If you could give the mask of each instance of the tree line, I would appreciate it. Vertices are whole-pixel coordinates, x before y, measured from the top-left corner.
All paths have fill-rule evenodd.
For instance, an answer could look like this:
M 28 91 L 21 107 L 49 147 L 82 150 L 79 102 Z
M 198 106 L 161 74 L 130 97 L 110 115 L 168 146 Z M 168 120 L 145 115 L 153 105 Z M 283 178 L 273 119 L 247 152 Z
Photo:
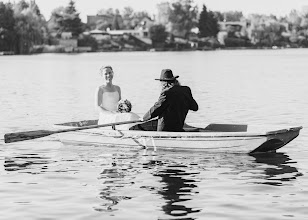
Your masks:
M 293 10 L 288 16 L 278 18 L 273 15 L 268 16 L 254 14 L 245 18 L 241 12 L 237 11 L 224 12 L 210 11 L 204 4 L 200 12 L 193 0 L 178 0 L 172 3 L 166 2 L 158 3 L 159 16 L 154 19 L 155 24 L 150 29 L 150 37 L 154 45 L 163 45 L 167 40 L 172 41 L 176 37 L 199 41 L 205 38 L 216 39 L 220 28 L 219 23 L 226 21 L 241 21 L 246 20 L 250 27 L 250 32 L 246 33 L 233 27 L 229 28 L 225 37 L 225 46 L 249 46 L 256 45 L 263 46 L 284 45 L 308 46 L 308 13 L 303 13 Z M 71 32 L 73 38 L 78 39 L 78 44 L 83 45 L 95 45 L 95 40 L 90 37 L 81 36 L 83 32 L 95 29 L 103 30 L 110 29 L 132 29 L 136 28 L 144 17 L 153 18 L 147 11 L 136 12 L 130 7 L 125 7 L 121 14 L 118 9 L 100 9 L 97 14 L 111 19 L 103 19 L 93 24 L 84 24 L 80 18 L 80 14 L 77 9 L 73 0 L 69 0 L 67 6 L 62 6 L 54 9 L 48 22 L 41 13 L 38 5 L 33 1 L 20 0 L 16 3 L 4 3 L 0 1 L 0 51 L 13 51 L 17 54 L 27 54 L 31 53 L 34 45 L 52 45 L 57 43 L 57 40 L 63 32 Z M 198 30 L 194 32 L 191 30 Z
M 48 31 L 46 26 L 46 22 L 43 16 L 42 16 L 38 7 L 36 4 L 30 4 L 25 1 L 21 1 L 15 4 L 7 3 L 0 2 L 0 51 L 13 51 L 19 54 L 25 54 L 29 53 L 32 45 L 38 44 L 42 44 L 46 38 Z

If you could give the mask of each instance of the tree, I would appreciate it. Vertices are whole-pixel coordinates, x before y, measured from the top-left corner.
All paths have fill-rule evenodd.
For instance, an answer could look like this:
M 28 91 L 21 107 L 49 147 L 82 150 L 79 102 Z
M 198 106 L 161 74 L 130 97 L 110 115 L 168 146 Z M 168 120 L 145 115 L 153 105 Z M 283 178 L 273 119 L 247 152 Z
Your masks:
M 163 46 L 166 40 L 168 34 L 167 33 L 165 30 L 165 26 L 158 24 L 160 25 L 153 25 L 150 29 L 149 31 L 150 35 L 150 39 L 151 37 L 153 47 L 160 45 L 162 45 Z
M 123 26 L 123 20 L 121 15 L 120 14 L 118 9 L 115 10 L 115 15 L 113 16 L 112 29 L 115 30 L 120 30 Z
M 216 21 L 220 21 L 220 22 L 224 21 L 224 14 L 218 11 L 214 11 L 216 12 L 213 12 L 215 16 L 215 18 L 218 20 Z
M 208 12 L 206 7 L 207 6 L 203 5 L 203 9 L 200 15 L 199 21 L 198 23 L 199 33 L 199 37 L 216 37 L 218 32 L 219 32 L 219 25 L 214 13 L 215 12 L 210 11 Z
M 193 6 L 193 0 L 177 0 L 179 1 L 173 3 L 171 9 L 169 19 L 172 24 L 172 30 L 173 34 L 177 36 L 181 36 L 187 38 L 189 33 L 193 27 L 195 27 L 197 23 L 197 18 L 198 10 L 197 6 Z
M 62 7 L 57 8 L 52 12 L 51 19 L 51 23 L 49 26 L 52 30 L 57 32 L 59 36 L 62 32 L 71 32 L 73 37 L 78 37 L 79 34 L 83 32 L 83 24 L 75 7 L 75 2 L 72 0 L 70 0 L 69 4 L 66 8 Z
M 134 11 L 132 7 L 128 6 L 124 7 L 124 9 L 122 15 L 123 15 L 123 19 L 131 19 L 134 13 Z
M 38 6 L 35 2 L 34 0 L 33 2 L 31 2 L 30 6 L 29 6 L 34 13 L 38 16 L 43 17 Z
M 156 19 L 158 23 L 166 26 L 170 22 L 169 19 L 171 11 L 170 3 L 168 2 L 162 2 L 158 4 L 157 3 L 157 7 L 158 13 Z
M 142 18 L 146 17 L 150 18 L 150 16 L 148 12 L 144 11 L 140 11 L 138 12 L 134 12 L 133 17 L 138 19 L 142 19 Z
M 106 15 L 113 16 L 115 14 L 113 8 L 110 8 L 106 9 L 101 9 L 96 13 L 99 15 Z
M 38 45 L 43 43 L 46 32 L 46 23 L 44 17 L 40 15 L 38 7 L 34 1 L 31 1 L 30 4 L 22 0 L 13 6 L 14 10 L 15 26 L 17 37 L 16 36 L 17 44 L 17 52 L 22 54 L 26 54 L 30 53 L 33 45 Z
M 72 0 L 70 0 L 69 4 L 65 9 L 65 13 L 63 17 L 63 25 L 64 31 L 68 32 L 72 32 L 72 35 L 76 37 L 81 33 L 83 32 L 83 25 L 75 7 L 75 2 Z
M 14 5 L 14 9 L 17 13 L 24 10 L 25 9 L 29 8 L 29 4 L 24 0 L 20 0 L 17 4 Z
M 300 26 L 302 29 L 306 29 L 307 31 L 308 27 L 308 18 L 307 17 L 303 17 L 301 22 Z
M 302 21 L 302 17 L 300 15 L 298 11 L 294 10 L 292 10 L 289 15 L 288 18 L 287 17 L 289 23 L 291 27 L 291 29 L 298 30 L 300 29 L 300 25 Z
M 243 17 L 243 13 L 240 11 L 230 11 L 223 13 L 224 15 L 224 20 L 228 22 L 229 21 L 241 21 L 241 20 Z
M 3 2 L 0 2 L 0 51 L 15 51 L 15 41 L 16 37 L 15 28 L 15 21 L 14 14 L 11 3 L 4 4 Z
M 271 16 L 260 15 L 254 14 L 256 15 L 251 15 L 252 31 L 251 29 L 252 42 L 260 46 L 278 46 L 284 42 L 282 42 L 283 40 L 282 33 L 286 31 L 286 27 L 279 22 L 275 17 Z
M 48 28 L 50 32 L 54 32 L 58 34 L 59 35 L 63 32 L 62 23 L 63 19 L 63 15 L 65 12 L 65 8 L 62 6 L 56 8 L 52 11 L 50 19 L 48 23 Z
M 134 11 L 133 8 L 132 8 L 128 6 L 126 7 L 124 7 L 124 9 L 122 13 L 123 21 L 123 28 L 126 29 L 132 29 L 132 25 L 131 22 L 133 18 Z

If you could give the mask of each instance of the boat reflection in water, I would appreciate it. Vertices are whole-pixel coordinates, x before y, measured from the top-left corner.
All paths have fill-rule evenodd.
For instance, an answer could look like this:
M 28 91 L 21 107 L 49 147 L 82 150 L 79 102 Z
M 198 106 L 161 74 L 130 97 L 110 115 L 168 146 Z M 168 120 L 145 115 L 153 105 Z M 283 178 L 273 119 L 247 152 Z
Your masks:
M 259 183 L 263 184 L 266 184 L 275 186 L 279 186 L 289 181 L 294 180 L 298 177 L 304 175 L 298 171 L 296 167 L 291 166 L 291 164 L 296 164 L 296 162 L 291 160 L 289 156 L 283 153 L 263 153 L 261 154 L 260 154 L 250 155 L 255 158 L 255 162 L 257 166 L 258 165 L 266 164 L 271 166 L 264 168 L 265 167 L 260 167 L 257 169 L 264 169 L 264 173 L 266 175 L 262 178 L 267 181 L 262 181 Z
M 156 157 L 136 157 L 131 161 L 128 162 L 127 158 L 120 157 L 108 161 L 109 165 L 105 166 L 99 175 L 98 179 L 101 181 L 102 188 L 100 189 L 99 198 L 103 201 L 97 206 L 93 208 L 97 211 L 104 212 L 111 212 L 119 210 L 116 207 L 121 201 L 126 200 L 134 199 L 139 192 L 138 191 L 130 192 L 134 189 L 138 189 L 146 190 L 150 194 L 160 195 L 165 203 L 162 207 L 162 211 L 166 214 L 173 216 L 185 216 L 190 213 L 199 212 L 199 210 L 184 206 L 176 203 L 184 202 L 190 200 L 194 195 L 198 193 L 198 190 L 196 177 L 198 173 L 191 172 L 188 167 L 180 165 L 171 165 L 166 161 L 167 163 L 157 160 Z M 145 184 L 149 183 L 146 178 L 140 181 L 138 174 L 144 175 L 145 174 L 152 176 L 154 182 L 150 182 L 150 186 Z
M 104 187 L 100 189 L 99 198 L 103 200 L 103 202 L 98 206 L 94 207 L 95 210 L 98 211 L 102 212 L 107 211 L 115 211 L 116 209 L 112 207 L 116 205 L 121 201 L 124 200 L 128 200 L 132 198 L 127 196 L 116 195 L 118 189 L 128 184 L 123 183 L 125 175 L 124 172 L 119 170 L 118 168 L 114 167 L 115 168 L 104 169 L 99 178 L 106 178 L 106 180 L 102 183 Z
M 163 186 L 155 189 L 156 193 L 162 196 L 166 203 L 161 208 L 165 214 L 174 217 L 190 217 L 190 214 L 201 212 L 204 208 L 200 202 L 200 195 L 205 193 L 200 191 L 201 188 L 204 189 L 208 183 L 210 188 L 217 187 L 218 190 L 220 186 L 215 186 L 215 181 L 227 182 L 231 179 L 241 180 L 242 184 L 266 184 L 276 186 L 281 186 L 303 175 L 292 165 L 297 163 L 291 160 L 289 156 L 283 153 L 263 153 L 250 156 L 246 154 L 238 155 L 223 154 L 197 155 L 193 155 L 196 157 L 183 157 L 182 161 L 174 161 L 170 160 L 170 156 L 165 155 L 157 158 L 161 159 L 166 158 L 165 162 L 153 159 L 144 167 L 157 171 L 152 174 L 161 178 L 160 183 Z M 246 176 L 244 178 L 242 174 Z
M 98 178 L 102 182 L 99 196 L 102 201 L 94 210 L 102 212 L 112 212 L 118 210 L 116 207 L 122 200 L 131 200 L 132 203 L 142 200 L 144 194 L 152 195 L 153 199 L 152 203 L 159 202 L 161 211 L 167 216 L 173 217 L 186 217 L 200 215 L 196 213 L 201 213 L 203 208 L 200 202 L 204 193 L 200 189 L 204 189 L 208 186 L 218 190 L 222 187 L 226 190 L 224 184 L 235 179 L 241 184 L 266 184 L 274 186 L 282 186 L 302 175 L 293 164 L 297 164 L 289 156 L 283 153 L 265 153 L 253 155 L 239 154 L 189 154 L 184 155 L 176 152 L 162 152 L 160 155 L 154 156 L 141 157 L 137 154 L 130 157 L 128 155 L 114 156 L 107 166 L 104 167 Z M 140 189 L 148 191 L 140 195 Z M 221 184 L 216 186 L 218 180 Z
M 185 202 L 193 199 L 194 195 L 199 193 L 196 179 L 199 173 L 188 172 L 186 169 L 190 169 L 183 165 L 171 165 L 162 170 L 154 175 L 161 177 L 161 182 L 165 186 L 161 188 L 157 193 L 161 195 L 166 200 L 166 204 L 162 206 L 162 210 L 168 215 L 175 216 L 185 216 L 191 213 L 195 213 L 201 211 L 200 209 L 190 208 L 192 207 L 187 207 L 180 202 Z M 176 204 L 180 203 L 182 204 Z
M 102 158 L 103 164 L 102 163 L 103 169 L 99 174 L 98 179 L 102 187 L 99 189 L 100 193 L 99 194 L 99 198 L 103 201 L 100 204 L 94 207 L 94 211 L 105 212 L 110 212 L 118 210 L 113 206 L 116 206 L 120 201 L 124 200 L 128 200 L 132 198 L 132 197 L 124 195 L 120 195 L 120 189 L 124 187 L 128 187 L 133 185 L 135 176 L 136 168 L 132 165 L 137 164 L 135 155 L 131 156 L 127 154 L 110 153 L 112 154 L 106 156 Z M 133 160 L 129 160 L 133 158 Z

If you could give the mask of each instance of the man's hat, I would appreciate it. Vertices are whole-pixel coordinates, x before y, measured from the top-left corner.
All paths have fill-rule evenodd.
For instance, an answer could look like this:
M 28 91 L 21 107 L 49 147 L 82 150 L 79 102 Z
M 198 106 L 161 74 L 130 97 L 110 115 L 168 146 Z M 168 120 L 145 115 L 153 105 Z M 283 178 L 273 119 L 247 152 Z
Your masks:
M 154 80 L 165 81 L 174 81 L 175 79 L 179 77 L 180 76 L 175 76 L 174 78 L 172 71 L 173 70 L 168 69 L 163 69 L 161 72 L 160 79 L 156 79 Z

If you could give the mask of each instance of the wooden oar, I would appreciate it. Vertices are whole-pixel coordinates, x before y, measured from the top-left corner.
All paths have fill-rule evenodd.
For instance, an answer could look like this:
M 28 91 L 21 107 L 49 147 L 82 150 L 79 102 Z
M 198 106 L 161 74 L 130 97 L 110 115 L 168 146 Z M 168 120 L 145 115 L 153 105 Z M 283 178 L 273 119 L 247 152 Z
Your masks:
M 61 133 L 75 131 L 89 129 L 104 127 L 118 125 L 134 123 L 143 122 L 140 120 L 135 120 L 133 121 L 128 121 L 112 123 L 96 125 L 94 125 L 82 127 L 68 129 L 56 130 L 39 130 L 22 132 L 10 133 L 4 135 L 4 137 L 5 143 L 9 143 L 21 141 L 34 139 L 43 137 L 58 133 Z

